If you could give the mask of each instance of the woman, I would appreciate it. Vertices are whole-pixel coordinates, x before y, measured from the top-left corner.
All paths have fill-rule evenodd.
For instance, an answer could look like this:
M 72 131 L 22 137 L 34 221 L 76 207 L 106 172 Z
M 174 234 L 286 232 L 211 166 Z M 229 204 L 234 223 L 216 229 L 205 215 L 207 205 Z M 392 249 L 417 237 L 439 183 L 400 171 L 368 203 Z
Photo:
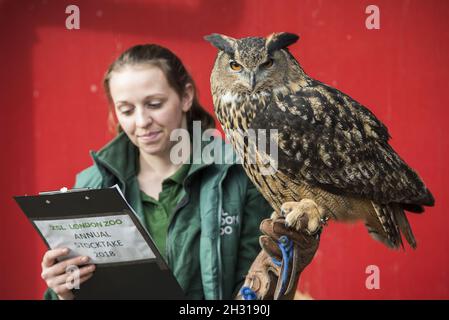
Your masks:
M 221 153 L 223 158 L 213 163 L 204 163 L 200 154 L 192 153 L 192 142 L 189 138 L 181 141 L 183 150 L 190 150 L 190 154 L 183 157 L 187 161 L 177 164 L 169 158 L 175 142 L 170 140 L 170 134 L 177 129 L 184 129 L 191 133 L 193 120 L 201 121 L 202 130 L 214 128 L 214 120 L 198 103 L 194 82 L 179 59 L 167 49 L 156 45 L 139 45 L 126 50 L 109 68 L 104 79 L 104 88 L 111 106 L 111 114 L 115 114 L 119 124 L 120 134 L 99 151 L 92 154 L 94 165 L 78 174 L 75 188 L 89 187 L 94 188 L 109 187 L 117 183 L 143 224 L 148 230 L 187 296 L 194 299 L 229 299 L 235 296 L 260 248 L 258 242 L 260 222 L 273 211 L 248 179 L 239 164 L 223 157 L 230 154 L 230 146 L 218 141 L 225 151 Z M 68 254 L 67 248 L 46 251 L 42 263 L 42 276 L 50 290 L 46 291 L 46 298 L 73 299 L 73 293 L 65 286 L 68 275 L 65 271 L 67 265 L 80 265 L 80 285 L 95 275 L 95 265 L 88 264 L 88 257 L 78 257 L 58 263 L 56 259 Z

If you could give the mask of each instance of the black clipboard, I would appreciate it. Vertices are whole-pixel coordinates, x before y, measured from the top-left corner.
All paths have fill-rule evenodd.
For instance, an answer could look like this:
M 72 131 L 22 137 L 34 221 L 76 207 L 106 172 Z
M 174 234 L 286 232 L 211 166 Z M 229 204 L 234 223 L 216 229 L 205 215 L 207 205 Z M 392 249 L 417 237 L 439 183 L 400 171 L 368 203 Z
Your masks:
M 142 225 L 131 207 L 124 198 L 117 185 L 111 188 L 97 189 L 75 189 L 62 192 L 44 192 L 36 196 L 16 196 L 14 199 L 31 222 L 49 249 L 53 249 L 39 228 L 37 223 L 51 221 L 58 221 L 62 222 L 75 219 L 96 218 L 111 216 L 129 217 L 127 221 L 131 220 L 140 235 L 135 235 L 143 238 L 147 246 L 151 249 L 153 256 L 137 260 L 96 264 L 96 269 L 92 278 L 82 284 L 79 289 L 73 289 L 76 299 L 164 299 L 171 300 L 186 299 L 185 294 L 163 258 L 157 249 L 151 237 Z

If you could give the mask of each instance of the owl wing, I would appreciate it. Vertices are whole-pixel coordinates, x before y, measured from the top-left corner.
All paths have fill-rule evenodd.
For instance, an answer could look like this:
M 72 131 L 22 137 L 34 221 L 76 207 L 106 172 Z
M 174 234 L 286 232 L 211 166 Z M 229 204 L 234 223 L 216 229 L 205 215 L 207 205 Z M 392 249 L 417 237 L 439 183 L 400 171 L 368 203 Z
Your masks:
M 278 129 L 278 170 L 294 180 L 298 180 L 334 193 L 361 196 L 380 203 L 402 203 L 410 211 L 422 211 L 421 205 L 433 205 L 433 197 L 419 177 L 397 154 L 388 143 L 389 135 L 386 127 L 366 108 L 345 94 L 318 81 L 314 81 L 294 94 L 287 95 L 275 94 L 262 111 L 258 113 L 249 126 L 254 129 Z

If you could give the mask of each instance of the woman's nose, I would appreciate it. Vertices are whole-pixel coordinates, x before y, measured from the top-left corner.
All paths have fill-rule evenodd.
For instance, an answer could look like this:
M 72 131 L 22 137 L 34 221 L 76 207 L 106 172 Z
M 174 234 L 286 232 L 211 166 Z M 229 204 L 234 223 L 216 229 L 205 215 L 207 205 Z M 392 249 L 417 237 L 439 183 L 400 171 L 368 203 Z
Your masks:
M 140 107 L 136 108 L 136 119 L 135 119 L 137 128 L 138 127 L 147 127 L 152 121 L 152 119 L 150 111 L 145 108 L 138 108 Z

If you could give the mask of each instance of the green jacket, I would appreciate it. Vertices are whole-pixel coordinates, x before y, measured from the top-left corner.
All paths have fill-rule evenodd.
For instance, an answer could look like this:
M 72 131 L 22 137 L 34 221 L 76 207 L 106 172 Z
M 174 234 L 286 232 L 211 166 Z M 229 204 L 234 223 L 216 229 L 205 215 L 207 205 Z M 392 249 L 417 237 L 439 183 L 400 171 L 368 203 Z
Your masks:
M 225 144 L 222 139 L 215 139 L 215 144 L 203 142 L 200 148 L 193 147 L 193 161 L 184 183 L 186 195 L 181 200 L 172 214 L 168 230 L 166 248 L 168 263 L 178 281 L 187 293 L 195 289 L 189 281 L 190 274 L 183 272 L 185 260 L 194 250 L 182 244 L 182 233 L 194 228 L 187 219 L 199 211 L 200 228 L 201 232 L 199 254 L 202 284 L 202 296 L 206 299 L 232 299 L 242 284 L 251 264 L 260 250 L 258 239 L 260 235 L 259 226 L 261 220 L 268 217 L 272 211 L 271 207 L 256 189 L 246 175 L 241 165 L 237 163 L 235 154 L 229 144 Z M 138 183 L 135 171 L 138 151 L 125 134 L 121 133 L 98 152 L 90 152 L 95 164 L 77 175 L 75 188 L 103 188 L 118 185 L 144 225 L 144 216 Z M 208 154 L 212 146 L 221 153 L 210 153 L 221 161 L 217 164 L 205 161 L 198 149 Z M 52 290 L 47 290 L 45 298 L 57 298 Z

